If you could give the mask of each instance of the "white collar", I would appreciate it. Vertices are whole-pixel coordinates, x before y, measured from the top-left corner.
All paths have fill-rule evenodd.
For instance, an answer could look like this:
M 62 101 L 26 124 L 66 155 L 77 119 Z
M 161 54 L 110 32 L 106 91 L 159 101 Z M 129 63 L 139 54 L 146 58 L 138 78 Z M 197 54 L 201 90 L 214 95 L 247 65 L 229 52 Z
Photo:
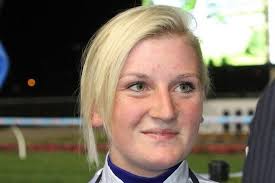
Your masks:
M 189 175 L 189 170 L 187 161 L 183 161 L 179 166 L 164 182 L 165 183 L 175 183 L 184 182 L 188 183 Z M 108 154 L 107 154 L 105 159 L 105 163 L 104 166 L 102 170 L 102 181 L 103 183 L 107 182 L 118 183 L 123 183 L 112 171 L 107 162 Z

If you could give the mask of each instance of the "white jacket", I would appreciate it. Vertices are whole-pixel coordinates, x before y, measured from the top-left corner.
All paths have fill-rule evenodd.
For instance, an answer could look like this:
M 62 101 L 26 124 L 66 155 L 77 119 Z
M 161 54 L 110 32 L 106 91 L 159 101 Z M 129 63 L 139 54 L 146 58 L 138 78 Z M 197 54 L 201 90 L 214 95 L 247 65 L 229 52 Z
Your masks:
M 187 161 L 183 161 L 180 165 L 164 182 L 165 183 L 193 183 L 190 177 L 189 176 L 189 170 Z M 100 183 L 123 183 L 112 171 L 108 165 L 107 158 L 106 158 L 104 167 L 98 171 L 97 171 L 95 175 L 91 181 L 88 182 L 91 183 L 96 183 L 96 181 L 102 172 Z M 199 182 L 200 183 L 216 183 L 213 181 L 211 181 L 205 178 L 200 176 L 197 174 L 195 174 Z

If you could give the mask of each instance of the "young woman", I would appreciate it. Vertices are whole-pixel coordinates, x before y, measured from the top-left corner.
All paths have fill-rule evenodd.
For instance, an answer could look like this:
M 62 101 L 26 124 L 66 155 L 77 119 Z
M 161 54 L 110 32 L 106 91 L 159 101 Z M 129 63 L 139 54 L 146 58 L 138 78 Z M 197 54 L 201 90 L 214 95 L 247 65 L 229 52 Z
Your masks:
M 89 44 L 84 55 L 84 62 L 81 80 L 81 114 L 83 118 L 83 129 L 88 151 L 89 161 L 98 163 L 98 157 L 92 128 L 103 125 L 109 140 L 109 149 L 103 169 L 99 170 L 90 182 L 123 183 L 163 182 L 168 183 L 172 182 L 179 183 L 199 182 L 204 183 L 212 182 L 195 174 L 188 168 L 188 164 L 185 159 L 191 151 L 193 144 L 198 133 L 199 126 L 202 121 L 203 103 L 209 84 L 207 70 L 204 66 L 199 42 L 189 28 L 189 23 L 193 20 L 191 16 L 179 9 L 167 6 L 152 6 L 150 7 L 137 7 L 126 11 L 118 15 L 102 27 Z

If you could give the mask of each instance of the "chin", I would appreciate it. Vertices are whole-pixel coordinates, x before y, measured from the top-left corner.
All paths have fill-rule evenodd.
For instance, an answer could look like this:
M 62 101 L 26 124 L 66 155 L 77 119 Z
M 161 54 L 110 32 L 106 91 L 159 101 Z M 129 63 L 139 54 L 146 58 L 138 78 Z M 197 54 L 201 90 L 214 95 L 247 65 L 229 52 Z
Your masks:
M 183 154 L 182 156 L 180 155 L 169 155 L 169 153 L 165 153 L 167 154 L 161 156 L 153 155 L 152 156 L 150 160 L 147 162 L 151 164 L 151 167 L 157 167 L 157 169 L 161 170 L 165 170 L 169 168 L 174 166 L 180 162 L 184 159 Z

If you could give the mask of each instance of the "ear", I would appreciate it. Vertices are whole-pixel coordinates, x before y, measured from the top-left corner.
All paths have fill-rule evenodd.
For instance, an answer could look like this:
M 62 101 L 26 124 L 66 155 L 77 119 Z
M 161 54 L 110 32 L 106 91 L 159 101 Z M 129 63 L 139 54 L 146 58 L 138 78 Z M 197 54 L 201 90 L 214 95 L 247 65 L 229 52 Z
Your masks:
M 103 123 L 102 119 L 98 113 L 94 112 L 93 113 L 91 117 L 92 128 L 93 127 L 100 127 L 104 124 Z

